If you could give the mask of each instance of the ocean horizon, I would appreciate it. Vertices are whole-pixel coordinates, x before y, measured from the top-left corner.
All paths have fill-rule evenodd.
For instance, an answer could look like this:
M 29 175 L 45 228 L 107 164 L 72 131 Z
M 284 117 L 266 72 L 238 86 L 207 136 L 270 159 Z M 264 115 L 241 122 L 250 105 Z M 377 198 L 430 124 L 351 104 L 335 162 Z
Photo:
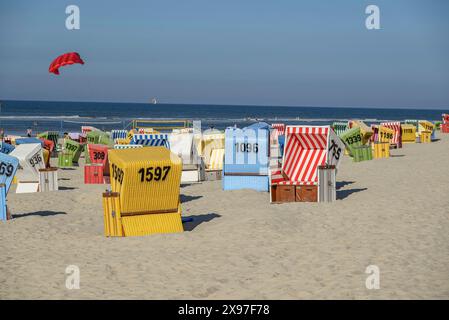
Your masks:
M 295 125 L 307 124 L 312 125 L 326 125 L 336 121 L 346 121 L 352 119 L 359 119 L 369 123 L 378 123 L 384 121 L 402 121 L 406 119 L 424 119 L 432 121 L 439 121 L 445 109 L 387 108 L 353 107 L 338 107 L 276 106 L 197 104 L 173 104 L 161 103 L 155 104 L 143 103 L 105 102 L 34 101 L 28 100 L 2 100 L 0 111 L 0 128 L 3 128 L 6 134 L 25 134 L 27 129 L 31 128 L 34 133 L 42 131 L 53 130 L 63 132 L 79 132 L 82 125 L 91 125 L 103 130 L 122 129 L 129 129 L 131 121 L 135 119 L 146 120 L 201 120 L 203 130 L 212 127 L 220 129 L 235 125 L 242 127 L 258 121 L 264 121 L 269 123 L 278 122 Z

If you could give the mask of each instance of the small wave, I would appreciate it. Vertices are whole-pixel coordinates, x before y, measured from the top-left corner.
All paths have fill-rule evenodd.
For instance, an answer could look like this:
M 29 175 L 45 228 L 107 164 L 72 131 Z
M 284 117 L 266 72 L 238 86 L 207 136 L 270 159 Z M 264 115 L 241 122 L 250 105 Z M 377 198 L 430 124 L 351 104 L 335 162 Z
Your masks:
M 63 115 L 59 116 L 0 116 L 0 119 L 5 120 L 48 120 L 54 120 L 73 119 L 80 119 L 85 118 L 78 115 Z

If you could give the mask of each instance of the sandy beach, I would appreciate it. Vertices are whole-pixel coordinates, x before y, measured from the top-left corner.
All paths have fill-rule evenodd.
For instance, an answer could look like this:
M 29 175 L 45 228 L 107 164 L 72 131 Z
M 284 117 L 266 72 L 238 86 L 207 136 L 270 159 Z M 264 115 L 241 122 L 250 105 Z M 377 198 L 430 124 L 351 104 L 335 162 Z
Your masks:
M 59 170 L 60 191 L 51 193 L 15 194 L 13 188 L 8 195 L 8 204 L 15 219 L 0 224 L 0 299 L 307 299 L 449 299 L 449 135 L 439 134 L 439 141 L 429 144 L 407 144 L 401 149 L 391 151 L 392 158 L 355 163 L 348 157 L 344 158 L 337 176 L 339 201 L 332 203 L 294 203 L 270 206 L 268 194 L 249 190 L 223 192 L 220 181 L 181 186 L 183 216 L 194 218 L 193 222 L 185 223 L 184 233 L 124 238 L 106 238 L 103 234 L 103 213 L 101 195 L 107 185 L 83 185 L 83 168 Z M 68 265 L 77 265 L 80 270 L 80 290 L 68 290 L 65 286 L 65 270 Z M 380 290 L 369 290 L 365 287 L 366 269 L 370 264 L 380 267 Z

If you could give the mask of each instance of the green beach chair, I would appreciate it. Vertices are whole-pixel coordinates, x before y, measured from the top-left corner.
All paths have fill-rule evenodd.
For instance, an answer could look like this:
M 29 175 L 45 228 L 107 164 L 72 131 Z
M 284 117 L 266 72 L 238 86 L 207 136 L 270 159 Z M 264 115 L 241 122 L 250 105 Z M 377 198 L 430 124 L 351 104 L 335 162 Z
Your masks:
M 73 167 L 73 158 L 74 154 L 70 152 L 60 151 L 58 155 L 58 167 Z
M 348 123 L 346 122 L 333 122 L 332 127 L 337 135 L 339 135 L 339 136 L 345 132 L 348 128 Z
M 113 141 L 108 133 L 101 131 L 91 131 L 87 133 L 87 142 L 90 144 L 101 144 L 111 146 L 113 146 Z
M 68 167 L 77 166 L 79 161 L 80 156 L 83 150 L 83 146 L 77 142 L 69 139 L 65 139 L 64 141 L 63 150 L 59 153 L 58 158 L 58 165 L 61 167 Z
M 353 161 L 356 162 L 366 161 L 371 160 L 373 159 L 373 155 L 371 146 L 365 145 L 361 146 L 359 146 L 353 147 L 352 151 L 353 157 Z
M 363 145 L 362 140 L 361 128 L 359 127 L 354 127 L 356 128 L 349 129 L 340 135 L 340 137 L 343 141 L 345 144 L 348 150 L 350 156 L 353 156 L 353 151 L 355 147 L 358 147 Z
M 59 132 L 57 131 L 48 131 L 38 134 L 37 135 L 38 138 L 41 138 L 53 141 L 54 143 L 55 148 L 54 149 L 55 152 L 59 152 L 61 149 L 60 145 L 58 144 L 59 136 Z

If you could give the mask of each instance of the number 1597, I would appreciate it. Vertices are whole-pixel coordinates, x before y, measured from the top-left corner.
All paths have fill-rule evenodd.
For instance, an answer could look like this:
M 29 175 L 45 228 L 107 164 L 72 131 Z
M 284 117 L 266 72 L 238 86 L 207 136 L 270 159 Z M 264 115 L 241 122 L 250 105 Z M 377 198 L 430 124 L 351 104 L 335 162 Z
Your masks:
M 155 167 L 141 168 L 138 172 L 140 175 L 140 181 L 142 182 L 146 181 L 149 182 L 154 180 L 155 181 L 164 181 L 166 178 L 171 168 L 170 166 L 165 166 L 163 167 Z

